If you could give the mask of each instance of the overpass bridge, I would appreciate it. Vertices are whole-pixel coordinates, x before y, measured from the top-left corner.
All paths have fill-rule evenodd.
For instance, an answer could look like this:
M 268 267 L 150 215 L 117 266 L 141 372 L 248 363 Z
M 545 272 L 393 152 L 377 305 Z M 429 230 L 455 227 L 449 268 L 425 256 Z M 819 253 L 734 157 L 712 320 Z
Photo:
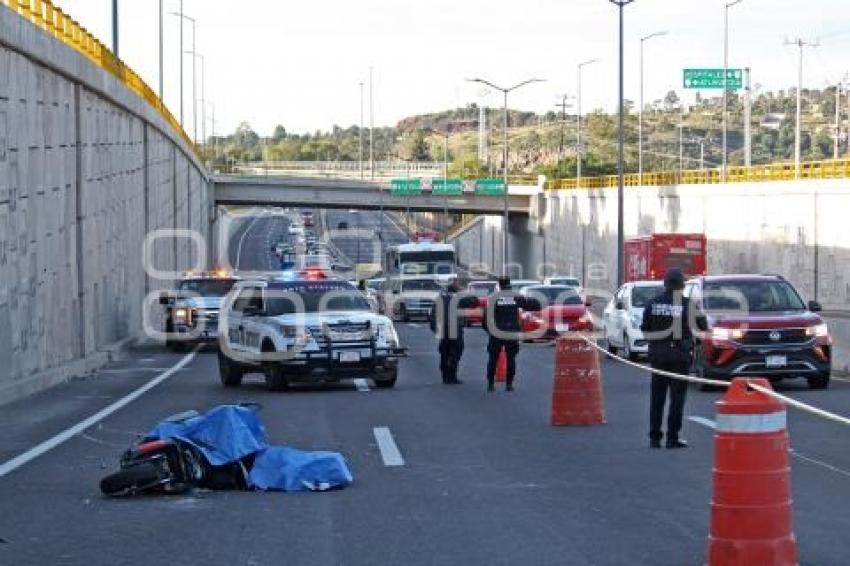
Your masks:
M 217 175 L 212 177 L 213 197 L 215 205 L 233 205 L 311 207 L 319 205 L 325 208 L 408 210 L 420 212 L 437 212 L 445 210 L 456 213 L 494 215 L 503 214 L 504 201 L 502 195 L 485 195 L 465 192 L 458 196 L 446 196 L 434 195 L 428 192 L 407 196 L 392 195 L 388 183 L 362 181 L 347 179 L 333 179 L 290 176 L 230 175 Z M 508 189 L 508 207 L 510 216 L 528 216 L 540 191 L 538 187 L 511 185 Z

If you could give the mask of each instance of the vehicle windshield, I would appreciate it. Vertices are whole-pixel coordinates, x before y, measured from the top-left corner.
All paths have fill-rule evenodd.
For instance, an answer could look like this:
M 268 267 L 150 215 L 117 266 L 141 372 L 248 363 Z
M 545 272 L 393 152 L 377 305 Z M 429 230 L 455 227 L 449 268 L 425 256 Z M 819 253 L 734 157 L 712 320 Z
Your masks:
M 212 296 L 220 297 L 226 295 L 231 289 L 236 280 L 232 279 L 217 278 L 215 279 L 191 279 L 182 281 L 179 286 L 178 291 L 185 291 L 207 297 Z
M 723 281 L 706 283 L 703 290 L 702 297 L 705 310 L 712 311 L 773 312 L 784 311 L 796 311 L 805 310 L 805 305 L 791 285 L 784 281 L 755 281 Z
M 436 274 L 448 275 L 454 273 L 455 266 L 453 262 L 440 262 L 432 263 L 414 262 L 412 263 L 403 263 L 401 266 L 401 273 L 407 275 L 438 275 Z
M 515 291 L 519 291 L 527 287 L 540 285 L 540 281 L 517 281 L 511 283 L 511 289 Z
M 579 305 L 583 304 L 581 297 L 573 287 L 563 286 L 537 286 L 526 288 L 524 294 L 529 296 L 538 297 L 543 296 L 543 302 L 548 305 Z
M 298 298 L 303 304 L 303 313 L 312 313 L 330 311 L 370 311 L 370 305 L 359 291 L 349 286 L 344 286 L 305 285 L 300 288 L 278 289 L 272 290 L 271 294 L 277 292 L 278 296 L 268 296 L 266 300 L 266 312 L 268 316 L 278 316 L 297 313 L 300 307 Z
M 556 285 L 572 287 L 581 287 L 579 280 L 575 278 L 571 278 L 567 277 L 568 278 L 553 278 L 550 280 L 552 285 Z
M 488 296 L 496 291 L 497 287 L 497 283 L 479 283 L 475 284 L 470 284 L 468 287 L 469 292 L 479 297 L 483 297 Z
M 659 285 L 657 286 L 636 286 L 632 288 L 631 297 L 631 306 L 633 307 L 642 308 L 646 306 L 648 302 L 655 298 L 659 294 L 663 291 L 663 287 Z
M 402 283 L 402 291 L 439 291 L 440 287 L 436 280 L 428 279 L 418 279 L 416 280 L 407 280 Z

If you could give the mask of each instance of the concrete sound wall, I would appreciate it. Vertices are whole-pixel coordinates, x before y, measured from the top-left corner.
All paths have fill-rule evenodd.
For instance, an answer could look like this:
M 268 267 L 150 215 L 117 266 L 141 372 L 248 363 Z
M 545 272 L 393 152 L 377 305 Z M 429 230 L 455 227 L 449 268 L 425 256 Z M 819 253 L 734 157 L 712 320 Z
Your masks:
M 791 280 L 805 298 L 819 300 L 826 310 L 838 348 L 836 365 L 840 370 L 850 367 L 850 239 L 847 235 L 850 206 L 850 181 L 846 180 L 813 181 L 627 188 L 625 195 L 625 232 L 627 236 L 663 232 L 701 232 L 707 235 L 709 272 L 717 274 L 762 272 L 783 274 Z M 549 263 L 548 273 L 574 274 L 582 277 L 586 285 L 601 294 L 615 290 L 617 247 L 617 189 L 604 189 L 545 192 L 539 211 L 534 211 L 524 230 L 520 229 L 521 220 L 511 222 L 511 258 L 523 269 L 523 276 L 532 278 L 540 275 L 538 264 Z M 456 242 L 466 262 L 491 261 L 492 252 L 475 253 L 487 224 L 483 222 L 460 234 Z
M 172 285 L 170 277 L 160 280 L 147 277 L 142 262 L 142 245 L 148 231 L 160 228 L 192 228 L 207 236 L 209 207 L 206 172 L 183 141 L 154 109 L 105 71 L 0 5 L 0 403 L 102 364 L 111 349 L 141 334 L 143 297 L 150 290 Z M 156 241 L 152 257 L 159 270 L 181 270 L 191 265 L 195 252 L 189 241 L 168 238 Z

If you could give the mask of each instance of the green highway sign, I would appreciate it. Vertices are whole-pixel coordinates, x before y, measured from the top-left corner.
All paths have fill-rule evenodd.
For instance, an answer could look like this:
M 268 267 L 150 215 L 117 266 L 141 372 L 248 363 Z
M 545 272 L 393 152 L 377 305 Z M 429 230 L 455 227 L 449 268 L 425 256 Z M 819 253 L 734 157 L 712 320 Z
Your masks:
M 505 185 L 503 179 L 497 178 L 488 178 L 484 179 L 478 179 L 475 183 L 475 193 L 478 195 L 501 195 L 505 193 Z
M 683 78 L 684 88 L 695 89 L 723 89 L 724 85 L 724 69 L 709 68 L 707 69 L 683 69 Z M 727 69 L 727 88 L 730 90 L 738 90 L 742 88 L 743 82 L 743 73 L 742 69 L 730 69 Z
M 460 196 L 463 192 L 463 183 L 462 179 L 451 179 L 453 178 L 446 179 L 436 178 L 432 180 L 432 194 L 444 196 Z
M 417 178 L 412 179 L 391 179 L 391 194 L 397 196 L 403 196 L 418 195 L 422 193 L 421 180 Z

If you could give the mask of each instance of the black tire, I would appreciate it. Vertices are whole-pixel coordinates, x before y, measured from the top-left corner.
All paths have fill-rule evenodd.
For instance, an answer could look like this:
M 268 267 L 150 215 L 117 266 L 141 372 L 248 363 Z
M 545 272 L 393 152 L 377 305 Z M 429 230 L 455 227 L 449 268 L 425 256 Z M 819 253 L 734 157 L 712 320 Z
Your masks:
M 264 369 L 265 381 L 269 390 L 274 391 L 286 391 L 289 387 L 289 380 L 285 374 L 281 365 L 272 362 L 266 365 Z
M 402 303 L 399 308 L 399 315 L 400 319 L 404 322 L 409 322 L 410 320 L 410 316 L 408 312 L 407 311 L 405 304 Z
M 702 344 L 696 343 L 694 347 L 692 370 L 696 377 L 707 379 L 717 379 L 717 376 L 715 376 L 706 370 L 702 352 Z M 707 384 L 701 384 L 698 385 L 698 389 L 704 392 L 717 391 L 722 389 L 721 387 Z
M 615 355 L 617 355 L 618 351 L 617 347 L 611 343 L 610 339 L 607 338 L 608 335 L 606 330 L 605 334 L 606 338 L 606 348 L 609 353 Z
M 110 496 L 131 495 L 136 493 L 141 489 L 156 483 L 160 479 L 159 470 L 155 465 L 149 462 L 145 462 L 126 468 L 102 478 L 100 484 L 100 488 L 103 494 Z
M 623 340 L 623 357 L 631 361 L 638 361 L 638 353 L 632 352 L 630 348 L 629 341 L 627 333 L 624 333 Z
M 219 373 L 221 384 L 226 387 L 236 387 L 240 386 L 244 375 L 244 371 L 242 367 L 228 358 L 223 352 L 219 351 L 218 355 Z
M 808 378 L 808 385 L 809 389 L 816 390 L 828 389 L 830 383 L 831 377 L 830 372 L 818 374 L 816 377 Z
M 377 388 L 393 388 L 397 382 L 398 368 L 394 368 L 393 370 L 382 372 L 373 376 L 373 380 Z
M 184 341 L 176 340 L 166 340 L 166 348 L 171 351 L 177 353 L 183 353 L 186 349 L 186 344 Z

